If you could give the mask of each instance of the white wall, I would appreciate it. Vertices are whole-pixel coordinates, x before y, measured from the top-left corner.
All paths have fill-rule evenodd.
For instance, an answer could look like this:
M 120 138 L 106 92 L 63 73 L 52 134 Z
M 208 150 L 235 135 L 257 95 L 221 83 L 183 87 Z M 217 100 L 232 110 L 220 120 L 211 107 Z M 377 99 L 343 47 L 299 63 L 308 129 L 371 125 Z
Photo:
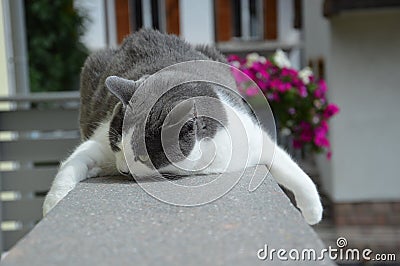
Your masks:
M 116 37 L 115 16 L 111 16 L 108 18 L 109 24 L 108 22 L 109 31 L 110 35 L 108 36 L 109 40 L 107 40 L 106 23 L 106 7 L 103 0 L 75 0 L 74 3 L 75 7 L 81 10 L 86 13 L 89 19 L 85 25 L 86 29 L 85 33 L 82 39 L 83 43 L 92 51 L 103 49 L 109 46 L 116 46 Z M 114 5 L 114 0 L 107 0 L 107 7 L 112 10 L 109 10 L 109 14 L 115 14 Z
M 330 89 L 328 95 L 329 100 L 338 104 L 341 109 L 339 115 L 332 119 L 330 136 L 333 152 L 332 161 L 327 161 L 323 156 L 318 156 L 318 163 L 321 170 L 323 184 L 328 193 L 335 202 L 384 201 L 395 201 L 400 199 L 400 173 L 398 167 L 400 160 L 400 143 L 397 139 L 400 134 L 400 70 L 399 66 L 400 58 L 400 10 L 395 10 L 360 12 L 349 12 L 327 20 L 322 17 L 322 0 L 307 0 L 304 7 L 305 27 L 305 58 L 325 56 L 327 81 Z
M 191 43 L 198 44 L 209 44 L 214 42 L 214 27 L 213 0 L 180 0 L 180 18 L 181 36 Z
M 303 0 L 303 40 L 305 49 L 303 51 L 303 55 L 306 63 L 310 59 L 314 60 L 321 57 L 325 58 L 326 62 L 330 62 L 330 50 L 331 32 L 329 20 L 328 20 L 322 16 L 323 4 L 323 0 Z M 316 156 L 318 168 L 320 175 L 322 184 L 325 191 L 329 196 L 333 197 L 333 180 L 331 162 L 326 160 L 325 154 Z M 330 76 L 329 73 L 326 78 L 326 82 L 331 89 Z M 333 147 L 334 152 L 337 150 Z
M 387 200 L 400 200 L 400 174 L 399 170 L 400 156 L 400 143 L 399 139 L 400 131 L 400 70 L 399 66 L 400 58 L 400 10 L 383 12 L 347 14 L 333 19 L 331 23 L 332 31 L 332 58 L 329 69 L 329 77 L 331 89 L 330 99 L 338 104 L 341 108 L 341 115 L 332 122 L 332 144 L 334 148 L 334 156 L 332 161 L 334 189 L 333 198 L 338 201 Z
M 294 28 L 294 1 L 290 0 L 280 0 L 277 2 L 278 22 L 278 40 L 285 43 L 298 43 L 300 40 L 300 31 Z
M 303 0 L 303 37 L 304 45 L 306 49 L 304 49 L 304 56 L 306 59 L 313 58 L 317 58 L 321 56 L 329 56 L 330 46 L 330 24 L 328 20 L 322 16 L 323 4 L 323 0 Z

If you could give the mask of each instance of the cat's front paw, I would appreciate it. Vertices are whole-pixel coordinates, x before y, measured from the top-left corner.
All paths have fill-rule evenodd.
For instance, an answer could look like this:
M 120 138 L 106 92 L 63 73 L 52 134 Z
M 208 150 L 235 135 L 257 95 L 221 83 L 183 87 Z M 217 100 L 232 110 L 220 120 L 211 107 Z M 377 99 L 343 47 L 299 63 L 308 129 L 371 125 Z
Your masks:
M 90 178 L 99 176 L 99 175 L 102 171 L 103 170 L 99 167 L 93 167 L 90 169 L 89 170 L 87 174 L 87 178 Z
M 57 193 L 55 193 L 49 192 L 47 195 L 43 204 L 43 216 L 46 216 L 59 202 L 63 197 L 63 196 Z
M 314 202 L 311 204 L 305 207 L 300 207 L 302 214 L 304 218 L 308 224 L 313 225 L 318 223 L 321 221 L 323 213 L 323 209 L 322 204 L 318 201 L 319 202 Z

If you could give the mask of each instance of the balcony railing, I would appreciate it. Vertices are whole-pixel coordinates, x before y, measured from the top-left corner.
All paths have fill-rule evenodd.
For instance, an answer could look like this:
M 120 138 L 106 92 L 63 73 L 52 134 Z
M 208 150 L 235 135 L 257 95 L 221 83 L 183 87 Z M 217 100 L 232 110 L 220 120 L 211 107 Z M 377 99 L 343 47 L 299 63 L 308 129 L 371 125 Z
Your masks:
M 42 218 L 41 211 L 44 196 L 48 190 L 58 168 L 59 161 L 65 158 L 79 142 L 78 119 L 79 92 L 66 92 L 64 93 L 41 93 L 23 96 L 0 97 L 0 157 L 0 193 L 1 197 L 0 206 L 2 214 L 1 218 L 0 245 L 1 250 L 7 250 L 12 246 L 23 236 Z

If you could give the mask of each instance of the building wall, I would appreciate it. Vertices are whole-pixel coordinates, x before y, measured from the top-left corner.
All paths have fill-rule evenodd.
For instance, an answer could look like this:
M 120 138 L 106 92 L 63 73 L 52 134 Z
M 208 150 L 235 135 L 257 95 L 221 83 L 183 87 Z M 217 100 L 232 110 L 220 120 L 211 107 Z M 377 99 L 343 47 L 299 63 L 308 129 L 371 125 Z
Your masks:
M 332 19 L 331 24 L 332 33 L 331 56 L 329 71 L 329 79 L 331 90 L 330 99 L 338 104 L 341 108 L 341 114 L 332 122 L 332 144 L 334 148 L 334 156 L 332 161 L 334 189 L 333 198 L 337 201 L 390 200 L 400 200 L 400 188 L 399 159 L 400 143 L 398 139 L 400 131 L 400 87 L 399 78 L 400 70 L 399 66 L 400 58 L 400 10 L 390 11 L 346 14 Z
M 400 175 L 398 170 L 400 143 L 397 138 L 400 132 L 400 103 L 399 63 L 400 59 L 400 33 L 398 27 L 400 23 L 400 10 L 383 10 L 348 12 L 326 20 L 322 15 L 322 0 L 309 0 L 304 2 L 304 8 L 305 28 L 304 32 L 305 44 L 305 59 L 323 56 L 326 63 L 326 77 L 330 90 L 328 94 L 329 100 L 338 104 L 342 111 L 330 123 L 331 128 L 330 137 L 333 150 L 331 162 L 319 155 L 317 160 L 322 176 L 323 187 L 335 202 L 390 201 L 400 201 Z
M 303 2 L 303 22 L 304 26 L 303 28 L 304 54 L 305 59 L 316 58 L 321 56 L 326 57 L 329 55 L 330 45 L 330 24 L 328 20 L 322 16 L 323 4 L 323 0 L 307 0 Z
M 304 48 L 303 53 L 304 61 L 315 60 L 319 58 L 324 58 L 326 62 L 330 63 L 331 33 L 330 24 L 328 20 L 322 16 L 323 4 L 323 0 L 308 0 L 303 2 L 303 36 Z M 316 156 L 318 168 L 320 175 L 323 188 L 328 195 L 332 197 L 334 192 L 331 162 L 326 160 L 325 154 Z M 330 78 L 329 73 L 326 77 L 326 82 L 331 89 Z M 334 152 L 337 150 L 334 146 Z
M 213 12 L 214 12 L 212 0 L 204 0 L 200 1 L 196 0 L 180 0 L 180 16 L 181 36 L 191 43 L 200 44 L 210 44 L 214 42 L 214 25 Z
M 113 17 L 106 18 L 106 8 L 111 9 L 109 14 L 113 14 L 114 10 L 113 7 L 114 1 L 107 0 L 107 8 L 104 4 L 104 1 L 94 0 L 74 0 L 74 6 L 83 12 L 88 18 L 86 25 L 85 24 L 86 29 L 85 33 L 81 41 L 92 51 L 103 49 L 109 46 L 116 46 L 116 38 L 115 17 L 113 23 L 109 23 L 113 21 Z M 109 32 L 111 33 L 108 37 L 106 29 L 107 25 L 109 28 Z M 108 25 L 105 24 L 109 21 Z
M 295 1 L 289 0 L 277 0 L 278 23 L 278 41 L 285 43 L 298 43 L 300 40 L 300 31 L 294 28 L 294 7 L 293 2 Z

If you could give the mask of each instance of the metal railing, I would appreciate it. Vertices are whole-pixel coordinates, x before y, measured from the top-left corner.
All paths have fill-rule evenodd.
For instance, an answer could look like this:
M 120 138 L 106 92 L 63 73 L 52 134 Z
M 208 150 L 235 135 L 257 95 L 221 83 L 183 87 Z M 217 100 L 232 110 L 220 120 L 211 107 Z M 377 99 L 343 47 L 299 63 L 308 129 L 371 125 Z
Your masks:
M 3 105 L 0 111 L 0 165 L 1 227 L 1 250 L 7 250 L 12 246 L 34 226 L 42 217 L 42 204 L 45 196 L 57 171 L 59 162 L 67 156 L 79 142 L 78 118 L 79 92 L 63 92 L 61 93 L 40 93 L 29 95 L 4 97 L 0 97 L 0 101 Z

